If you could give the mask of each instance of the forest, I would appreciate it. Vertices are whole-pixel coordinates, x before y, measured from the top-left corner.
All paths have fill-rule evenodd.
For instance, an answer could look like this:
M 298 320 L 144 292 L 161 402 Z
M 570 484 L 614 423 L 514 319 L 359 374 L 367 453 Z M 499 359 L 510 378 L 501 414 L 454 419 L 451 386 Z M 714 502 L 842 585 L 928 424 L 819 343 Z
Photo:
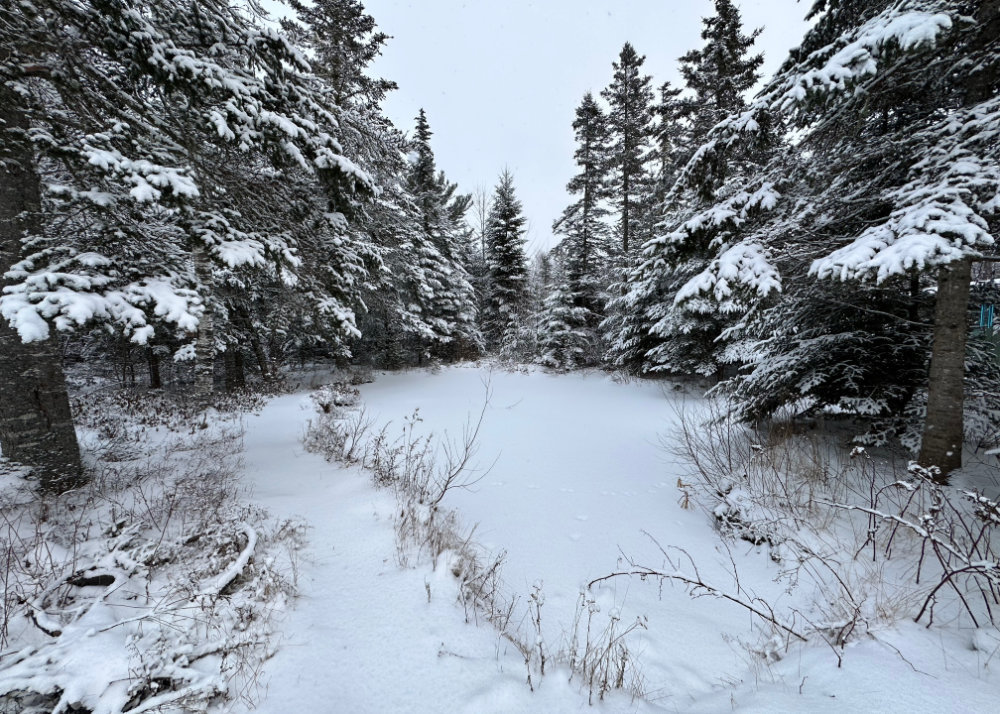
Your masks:
M 1000 336 L 993 321 L 1000 285 L 1000 0 L 817 0 L 801 5 L 810 27 L 772 76 L 763 76 L 758 28 L 746 26 L 735 0 L 707 1 L 699 35 L 677 52 L 680 82 L 654 80 L 631 42 L 608 60 L 608 84 L 582 96 L 566 127 L 576 146 L 551 249 L 529 253 L 517 172 L 500 168 L 492 190 L 457 185 L 435 158 L 433 117 L 421 109 L 410 126 L 395 126 L 382 106 L 398 85 L 371 68 L 390 41 L 360 0 L 284 0 L 280 18 L 256 0 L 11 0 L 0 7 L 0 567 L 5 593 L 0 628 L 0 712 L 226 711 L 260 701 L 270 711 L 575 711 L 586 704 L 609 711 L 723 711 L 737 701 L 761 712 L 809 686 L 798 672 L 766 701 L 760 670 L 817 641 L 847 677 L 848 646 L 885 628 L 909 670 L 881 711 L 925 711 L 900 704 L 928 641 L 897 623 L 943 627 L 989 702 L 1000 693 L 989 666 L 1000 648 L 994 614 L 1000 606 Z M 296 671 L 276 644 L 280 631 L 308 632 L 298 572 L 320 578 L 309 548 L 382 540 L 372 525 L 318 526 L 352 498 L 392 525 L 385 555 L 348 563 L 364 571 L 396 553 L 395 589 L 424 598 L 439 620 L 457 617 L 432 594 L 453 587 L 465 618 L 494 633 L 454 636 L 527 686 L 475 705 L 471 688 L 446 705 L 417 695 L 403 708 L 361 686 L 361 703 L 323 708 L 277 682 Z M 765 643 L 746 647 L 754 675 L 701 671 L 690 686 L 642 618 L 662 607 L 652 595 L 602 601 L 601 587 L 625 579 L 679 587 L 682 601 L 707 594 L 750 616 Z M 611 552 L 569 571 L 572 554 L 537 564 L 525 555 L 557 533 L 587 543 L 587 520 L 609 534 L 628 523 Z M 550 479 L 563 505 L 591 485 L 594 500 L 563 506 L 579 523 L 542 528 L 516 550 L 518 521 L 559 520 L 522 499 Z M 772 582 L 791 568 L 820 593 L 787 606 Z M 522 450 L 549 470 L 522 483 L 508 472 Z M 496 492 L 505 522 L 468 492 L 514 482 L 518 490 Z M 547 606 L 577 617 L 543 625 L 543 569 L 553 569 Z M 592 515 L 610 491 L 635 503 L 615 517 Z M 648 508 L 637 495 L 677 481 L 665 507 Z M 595 450 L 571 472 L 572 451 L 555 460 L 562 438 Z M 678 461 L 665 468 L 642 449 L 659 438 Z M 367 473 L 364 492 L 330 484 L 351 469 Z M 289 506 L 266 469 L 301 490 Z M 529 429 L 505 421 L 504 408 L 534 415 Z M 691 522 L 674 532 L 656 518 L 667 511 Z M 469 666 L 442 642 L 440 666 Z M 746 624 L 739 616 L 704 626 L 732 632 Z M 603 639 L 590 640 L 594 617 L 609 618 Z M 532 406 L 541 394 L 575 413 Z M 836 676 L 813 662 L 815 686 Z M 678 544 L 686 529 L 700 533 L 699 546 Z M 717 542 L 733 551 L 716 572 Z M 387 613 L 418 606 L 387 598 Z M 638 676 L 640 650 L 649 650 L 646 676 Z M 285 463 L 293 442 L 304 462 Z M 539 582 L 518 596 L 509 584 Z M 463 524 L 471 513 L 488 534 Z M 269 675 L 277 693 L 257 692 Z M 652 565 L 637 554 L 653 543 Z M 975 697 L 953 711 L 977 711 Z

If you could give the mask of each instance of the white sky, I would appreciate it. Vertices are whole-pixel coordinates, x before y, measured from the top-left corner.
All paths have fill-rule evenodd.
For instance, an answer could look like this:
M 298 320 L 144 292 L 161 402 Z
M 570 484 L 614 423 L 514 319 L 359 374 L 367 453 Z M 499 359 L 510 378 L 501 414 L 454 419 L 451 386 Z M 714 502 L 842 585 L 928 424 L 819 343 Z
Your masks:
M 391 36 L 372 73 L 396 81 L 400 88 L 385 101 L 386 114 L 404 131 L 410 132 L 419 107 L 425 108 L 434 136 L 431 142 L 440 168 L 467 193 L 479 187 L 492 188 L 503 167 L 510 168 L 529 223 L 528 253 L 555 245 L 550 226 L 570 200 L 564 186 L 575 172 L 572 124 L 575 109 L 586 91 L 597 93 L 611 81 L 612 63 L 627 40 L 647 59 L 644 67 L 655 89 L 665 80 L 680 84 L 676 59 L 689 50 L 701 46 L 701 18 L 712 13 L 712 0 L 382 0 L 364 0 L 364 5 L 383 31 Z M 739 3 L 746 28 L 765 27 L 756 45 L 765 53 L 765 77 L 779 66 L 789 49 L 798 44 L 807 26 L 803 19 L 812 0 L 743 0 Z

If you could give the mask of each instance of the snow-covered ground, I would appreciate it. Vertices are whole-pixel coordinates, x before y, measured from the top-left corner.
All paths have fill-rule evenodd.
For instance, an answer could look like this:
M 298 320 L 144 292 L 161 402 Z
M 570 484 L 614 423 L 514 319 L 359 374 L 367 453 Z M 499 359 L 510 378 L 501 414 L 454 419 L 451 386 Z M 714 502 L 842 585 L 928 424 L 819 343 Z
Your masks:
M 663 564 L 657 543 L 686 549 L 696 561 L 703 577 L 724 589 L 734 589 L 731 562 L 740 573 L 740 585 L 778 604 L 804 593 L 788 593 L 766 551 L 741 542 L 726 549 L 703 510 L 682 508 L 678 467 L 660 446 L 676 421 L 679 403 L 698 401 L 653 383 L 618 384 L 601 374 L 492 373 L 482 368 L 456 367 L 435 374 L 418 371 L 383 375 L 360 391 L 369 414 L 378 424 L 393 420 L 392 435 L 418 407 L 423 430 L 460 437 L 464 425 L 478 416 L 489 386 L 492 394 L 480 435 L 478 481 L 466 489 L 449 491 L 444 505 L 456 509 L 479 543 L 492 552 L 507 551 L 503 577 L 508 593 L 522 597 L 518 617 L 525 629 L 526 597 L 537 588 L 542 595 L 542 638 L 549 653 L 559 652 L 569 638 L 581 589 L 591 580 L 617 570 L 622 553 L 653 567 Z M 300 515 L 311 524 L 310 545 L 301 573 L 302 598 L 284 622 L 285 643 L 268 666 L 269 685 L 260 712 L 556 712 L 589 710 L 586 694 L 557 667 L 531 693 L 520 655 L 488 625 L 469 625 L 455 600 L 456 586 L 446 569 L 399 567 L 392 525 L 395 503 L 392 493 L 375 491 L 364 472 L 338 467 L 304 451 L 300 442 L 312 405 L 301 395 L 277 398 L 247 424 L 246 461 L 256 500 L 280 517 Z M 782 711 L 981 712 L 994 710 L 1000 691 L 989 641 L 974 650 L 971 631 L 928 629 L 911 623 L 859 638 L 847 650 L 840 669 L 832 651 L 820 642 L 791 648 L 780 661 L 766 665 L 747 648 L 761 644 L 759 632 L 745 610 L 713 598 L 690 599 L 681 588 L 621 577 L 593 587 L 601 618 L 619 614 L 623 624 L 642 616 L 648 627 L 634 632 L 627 646 L 641 667 L 646 700 L 618 693 L 593 707 L 598 711 Z
M 269 714 L 296 712 L 392 713 L 399 712 L 586 712 L 587 704 L 574 687 L 557 678 L 545 681 L 533 694 L 526 685 L 523 666 L 516 657 L 506 655 L 493 629 L 467 624 L 455 601 L 456 585 L 446 572 L 431 572 L 430 568 L 404 569 L 398 566 L 392 521 L 396 504 L 391 492 L 375 492 L 367 475 L 355 469 L 343 469 L 303 450 L 300 440 L 313 405 L 304 394 L 275 398 L 259 417 L 249 419 L 245 458 L 256 499 L 278 517 L 302 516 L 310 523 L 310 546 L 301 566 L 300 581 L 303 594 L 296 609 L 287 616 L 283 645 L 267 670 L 266 696 L 254 711 Z M 641 702 L 632 704 L 626 695 L 611 698 L 609 711 L 652 711 Z

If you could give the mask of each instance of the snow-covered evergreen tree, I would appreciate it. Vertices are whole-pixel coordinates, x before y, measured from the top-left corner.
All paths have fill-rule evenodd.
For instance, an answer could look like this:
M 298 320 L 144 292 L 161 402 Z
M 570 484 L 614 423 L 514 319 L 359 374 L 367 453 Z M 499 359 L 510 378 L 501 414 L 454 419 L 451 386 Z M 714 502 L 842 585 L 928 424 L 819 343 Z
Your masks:
M 558 282 L 553 290 L 545 297 L 539 321 L 539 360 L 541 364 L 559 370 L 570 370 L 592 364 L 595 356 L 593 322 L 593 314 L 580 304 L 579 296 L 572 289 L 567 279 Z
M 366 70 L 378 56 L 389 37 L 378 29 L 375 19 L 367 13 L 360 0 L 310 0 L 307 4 L 297 0 L 285 0 L 294 11 L 298 23 L 286 20 L 282 27 L 298 40 L 301 22 L 308 28 L 307 42 L 315 52 L 314 64 L 335 97 L 336 105 L 342 109 L 354 108 L 364 112 L 377 108 L 388 92 L 397 88 L 393 81 L 371 76 Z
M 484 333 L 492 350 L 502 357 L 511 359 L 521 356 L 520 351 L 523 340 L 519 339 L 527 305 L 528 269 L 524 249 L 526 220 L 522 213 L 522 206 L 515 194 L 512 174 L 505 169 L 496 187 L 487 230 L 487 251 L 489 295 L 487 301 L 487 309 L 483 319 Z
M 762 33 L 760 28 L 748 34 L 744 33 L 740 12 L 731 0 L 714 0 L 714 14 L 703 19 L 702 39 L 705 43 L 701 48 L 690 51 L 680 58 L 680 70 L 690 94 L 681 101 L 681 112 L 688 117 L 691 124 L 690 134 L 699 145 L 716 124 L 744 108 L 746 95 L 760 78 L 760 68 L 763 62 L 763 54 L 751 54 L 756 38 Z
M 196 335 L 201 390 L 210 390 L 215 315 L 220 314 L 215 269 L 256 271 L 267 265 L 288 285 L 299 260 L 287 232 L 256 224 L 245 211 L 258 197 L 255 176 L 270 173 L 306 176 L 343 213 L 371 186 L 367 174 L 344 156 L 335 135 L 338 120 L 325 103 L 303 54 L 280 33 L 264 24 L 253 5 L 244 9 L 219 1 L 51 2 L 0 7 L 0 76 L 8 118 L 4 131 L 30 137 L 32 151 L 23 150 L 16 160 L 29 175 L 41 176 L 46 225 L 27 237 L 12 229 L 2 236 L 6 277 L 0 312 L 23 341 L 43 343 L 53 326 L 62 331 L 100 321 L 112 323 L 139 344 L 150 338 L 155 323 Z M 0 401 L 28 407 L 12 382 Z M 18 455 L 19 448 L 2 428 L 5 454 Z M 5 331 L 5 354 L 20 350 Z
M 996 128 L 999 124 L 1000 54 L 994 41 L 1000 20 L 1000 2 L 905 1 L 901 2 L 818 1 L 813 7 L 814 28 L 748 109 L 718 124 L 685 172 L 691 178 L 713 174 L 709 168 L 738 147 L 759 142 L 767 127 L 786 122 L 796 139 L 775 148 L 767 165 L 748 180 L 747 195 L 765 197 L 756 205 L 765 212 L 741 223 L 727 240 L 714 245 L 714 261 L 681 291 L 681 298 L 728 300 L 739 293 L 751 299 L 754 317 L 737 327 L 756 341 L 754 367 L 729 386 L 744 416 L 765 415 L 786 404 L 807 412 L 834 408 L 881 422 L 882 433 L 903 433 L 924 421 L 922 462 L 950 470 L 961 464 L 963 405 L 985 414 L 996 409 L 998 388 L 995 362 L 971 363 L 967 391 L 963 396 L 970 266 L 984 251 L 994 252 L 997 213 L 1000 208 L 1000 171 Z M 726 208 L 716 204 L 713 215 L 722 215 Z M 781 289 L 781 299 L 767 305 Z
M 609 105 L 608 124 L 611 138 L 608 155 L 608 165 L 610 169 L 612 198 L 618 214 L 617 229 L 623 266 L 632 251 L 649 237 L 636 232 L 644 223 L 645 213 L 652 209 L 649 204 L 651 184 L 648 166 L 651 156 L 652 119 L 651 108 L 653 101 L 650 76 L 641 74 L 645 58 L 639 55 L 630 43 L 626 43 L 613 67 L 614 73 L 612 83 L 600 93 Z
M 270 303 L 266 322 L 280 332 L 280 343 L 288 349 L 317 351 L 329 357 L 372 360 L 366 351 L 375 341 L 385 344 L 391 340 L 380 334 L 386 323 L 398 325 L 411 322 L 402 316 L 386 314 L 406 311 L 408 305 L 399 299 L 394 279 L 402 273 L 395 266 L 398 231 L 386 228 L 400 221 L 402 182 L 405 172 L 405 139 L 383 114 L 380 103 L 396 84 L 370 74 L 370 64 L 380 53 L 387 39 L 357 0 L 326 0 L 305 4 L 296 1 L 291 4 L 296 13 L 295 21 L 284 20 L 283 27 L 312 53 L 312 65 L 329 104 L 336 110 L 344 154 L 366 168 L 377 190 L 371 199 L 353 208 L 347 222 L 312 230 L 304 250 L 299 289 L 285 300 Z M 318 205 L 318 216 L 337 216 L 337 207 Z
M 699 175 L 689 174 L 678 184 L 682 168 L 716 123 L 746 107 L 744 94 L 756 81 L 762 56 L 749 54 L 758 32 L 744 35 L 739 12 L 729 0 L 716 0 L 715 14 L 703 20 L 703 47 L 685 54 L 680 61 L 688 92 L 684 97 L 668 85 L 661 87 L 660 103 L 654 108 L 657 116 L 657 195 L 661 203 L 656 237 L 648 241 L 609 308 L 617 319 L 609 321 L 609 362 L 636 371 L 720 375 L 724 365 L 742 362 L 742 345 L 719 340 L 733 316 L 743 308 L 733 302 L 721 306 L 709 300 L 686 300 L 682 306 L 675 303 L 679 289 L 707 266 L 717 242 L 724 242 L 731 227 L 744 219 L 757 199 L 743 192 L 743 175 L 754 170 L 758 147 L 749 145 L 715 163 L 706 163 Z M 726 212 L 712 212 L 716 203 L 725 205 Z
M 606 202 L 610 196 L 608 181 L 608 131 L 606 115 L 591 94 L 587 93 L 576 111 L 573 127 L 577 143 L 574 159 L 580 170 L 567 185 L 567 192 L 579 198 L 564 210 L 562 216 L 554 223 L 553 232 L 563 236 L 559 246 L 566 268 L 566 277 L 569 289 L 576 297 L 577 305 L 585 309 L 595 322 L 602 311 L 602 297 L 608 282 L 609 257 L 612 251 Z
M 681 99 L 682 88 L 672 86 L 668 81 L 659 87 L 659 101 L 651 108 L 654 119 L 653 137 L 654 141 L 654 188 L 652 197 L 654 209 L 650 212 L 652 217 L 660 217 L 668 192 L 673 186 L 677 177 L 693 151 L 695 138 L 686 117 L 686 101 Z
M 456 186 L 437 170 L 430 142 L 432 134 L 423 109 L 418 113 L 415 134 L 410 146 L 407 186 L 416 210 L 417 225 L 403 249 L 402 257 L 413 262 L 415 283 L 411 287 L 413 298 L 420 307 L 424 322 L 432 329 L 429 335 L 431 353 L 448 359 L 473 355 L 478 351 L 481 340 L 476 323 L 476 299 L 467 271 L 462 262 L 468 230 L 464 222 L 464 213 L 469 204 L 467 197 L 456 195 Z

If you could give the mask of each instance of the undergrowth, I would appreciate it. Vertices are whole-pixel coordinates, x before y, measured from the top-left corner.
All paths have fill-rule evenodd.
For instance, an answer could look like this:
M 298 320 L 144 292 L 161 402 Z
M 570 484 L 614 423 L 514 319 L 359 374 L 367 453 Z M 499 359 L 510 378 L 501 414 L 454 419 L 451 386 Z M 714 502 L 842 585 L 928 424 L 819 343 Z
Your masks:
M 238 413 L 259 401 L 246 397 L 221 401 L 208 416 L 190 411 L 168 397 L 140 400 L 136 395 L 109 393 L 79 409 L 92 475 L 86 487 L 58 496 L 39 493 L 30 479 L 8 475 L 0 488 L 0 573 L 4 586 L 4 603 L 0 629 L 0 712 L 139 712 L 170 710 L 209 711 L 237 700 L 255 702 L 262 664 L 273 653 L 272 618 L 296 591 L 296 554 L 303 537 L 303 526 L 292 522 L 274 523 L 263 511 L 242 501 L 238 479 L 243 435 Z
M 648 567 L 628 558 L 629 567 L 608 577 L 639 576 L 682 583 L 693 596 L 708 594 L 749 610 L 769 627 L 772 635 L 760 653 L 773 659 L 794 640 L 818 640 L 827 644 L 841 663 L 847 644 L 908 618 L 931 627 L 939 623 L 989 629 L 995 636 L 1000 620 L 1000 505 L 981 492 L 940 485 L 934 472 L 912 463 L 901 464 L 888 457 L 876 458 L 863 448 L 841 449 L 827 435 L 795 423 L 775 423 L 759 431 L 731 421 L 717 402 L 709 402 L 705 414 L 679 413 L 677 429 L 663 443 L 689 470 L 678 482 L 681 506 L 700 505 L 715 523 L 723 539 L 742 540 L 766 548 L 788 587 L 813 592 L 807 605 L 779 607 L 738 587 L 730 592 L 701 579 L 695 562 L 681 549 L 657 546 L 663 565 Z M 732 563 L 734 582 L 741 582 Z
M 511 644 L 523 660 L 527 684 L 533 691 L 542 678 L 558 671 L 587 690 L 591 702 L 614 690 L 624 690 L 635 696 L 642 696 L 642 677 L 628 645 L 630 634 L 647 626 L 643 617 L 623 624 L 619 611 L 603 612 L 590 593 L 581 593 L 569 633 L 559 645 L 550 648 L 543 635 L 544 591 L 538 582 L 524 599 L 510 594 L 502 576 L 506 553 L 490 553 L 474 540 L 475 529 L 464 529 L 457 513 L 443 504 L 449 492 L 474 486 L 492 467 L 479 469 L 477 439 L 491 399 L 488 382 L 482 410 L 467 423 L 460 439 L 439 438 L 422 432 L 419 408 L 403 420 L 401 433 L 392 436 L 389 423 L 377 429 L 360 403 L 360 394 L 347 381 L 322 386 L 311 395 L 317 411 L 304 436 L 305 447 L 343 465 L 358 465 L 365 469 L 376 487 L 393 491 L 397 504 L 394 522 L 398 563 L 405 567 L 424 561 L 451 574 L 457 586 L 457 599 L 468 623 L 493 625 L 501 638 Z

